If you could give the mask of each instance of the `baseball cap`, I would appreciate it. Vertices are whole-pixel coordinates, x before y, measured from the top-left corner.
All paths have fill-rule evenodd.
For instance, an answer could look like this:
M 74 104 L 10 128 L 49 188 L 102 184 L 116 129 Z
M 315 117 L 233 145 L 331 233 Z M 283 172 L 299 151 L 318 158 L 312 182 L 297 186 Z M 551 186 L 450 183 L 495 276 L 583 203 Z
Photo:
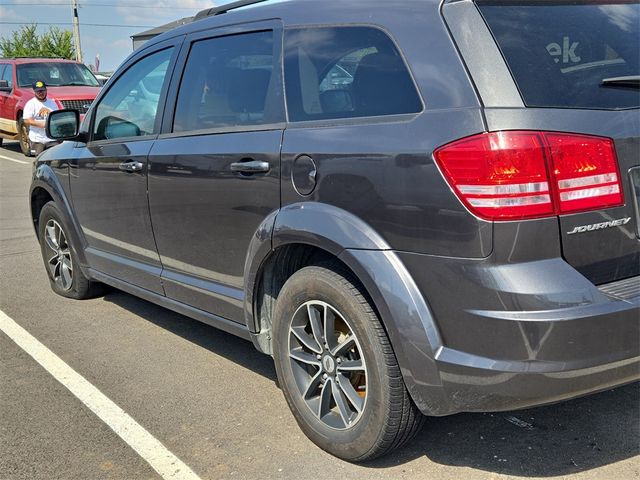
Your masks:
M 47 89 L 45 82 L 39 80 L 35 82 L 34 82 L 32 86 L 33 90 L 36 91 L 42 91 Z

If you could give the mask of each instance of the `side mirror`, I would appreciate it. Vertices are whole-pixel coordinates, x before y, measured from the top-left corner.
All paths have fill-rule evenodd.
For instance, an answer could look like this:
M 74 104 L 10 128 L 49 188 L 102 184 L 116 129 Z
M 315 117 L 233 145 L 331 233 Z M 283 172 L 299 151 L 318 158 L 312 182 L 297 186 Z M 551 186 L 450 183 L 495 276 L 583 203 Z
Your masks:
M 8 81 L 9 80 L 0 80 L 0 91 L 5 92 L 11 92 L 12 88 L 9 86 Z
M 46 126 L 46 133 L 48 137 L 57 140 L 66 140 L 77 139 L 79 130 L 80 120 L 79 112 L 77 110 L 67 109 L 51 111 L 47 117 Z
M 100 121 L 97 128 L 97 134 L 95 139 L 105 139 L 107 140 L 128 137 L 133 137 L 140 136 L 140 129 L 136 124 L 114 116 L 107 116 Z

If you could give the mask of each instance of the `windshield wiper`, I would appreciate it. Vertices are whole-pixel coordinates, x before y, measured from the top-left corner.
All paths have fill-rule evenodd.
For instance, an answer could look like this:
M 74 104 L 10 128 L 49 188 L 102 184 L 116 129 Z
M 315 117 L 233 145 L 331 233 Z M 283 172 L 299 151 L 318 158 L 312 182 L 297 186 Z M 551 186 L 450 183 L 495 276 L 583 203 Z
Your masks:
M 95 86 L 86 83 L 80 82 L 71 82 L 64 84 L 64 86 Z
M 632 76 L 626 76 L 606 78 L 601 81 L 601 86 L 614 86 L 636 88 L 640 88 L 640 75 L 634 75 Z

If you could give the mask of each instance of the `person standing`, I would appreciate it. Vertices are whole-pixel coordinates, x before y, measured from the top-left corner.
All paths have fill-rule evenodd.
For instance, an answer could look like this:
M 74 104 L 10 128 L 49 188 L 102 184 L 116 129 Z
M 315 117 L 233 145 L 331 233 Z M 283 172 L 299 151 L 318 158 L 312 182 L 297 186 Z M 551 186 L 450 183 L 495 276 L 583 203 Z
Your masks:
M 45 127 L 47 117 L 50 112 L 59 108 L 53 99 L 47 97 L 47 88 L 45 83 L 39 80 L 33 83 L 32 87 L 35 96 L 26 103 L 23 113 L 23 122 L 29 126 L 29 139 L 31 143 L 31 147 L 37 156 L 45 149 L 60 143 L 46 136 Z

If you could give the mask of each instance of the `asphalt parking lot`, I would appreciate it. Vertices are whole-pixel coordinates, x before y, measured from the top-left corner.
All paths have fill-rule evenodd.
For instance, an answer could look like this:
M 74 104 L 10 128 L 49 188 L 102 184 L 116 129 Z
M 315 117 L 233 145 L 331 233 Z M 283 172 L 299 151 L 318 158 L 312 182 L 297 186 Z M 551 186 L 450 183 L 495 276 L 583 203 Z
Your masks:
M 103 297 L 87 301 L 72 301 L 57 296 L 50 290 L 29 216 L 27 197 L 32 161 L 21 155 L 16 142 L 6 142 L 0 151 L 0 309 L 4 314 L 0 330 L 0 479 L 153 479 L 157 478 L 248 479 L 471 479 L 522 478 L 621 479 L 640 478 L 640 385 L 634 384 L 560 404 L 513 412 L 466 414 L 428 419 L 422 431 L 409 446 L 375 462 L 356 466 L 336 459 L 315 447 L 298 429 L 278 388 L 271 359 L 256 352 L 252 344 L 114 289 Z M 34 339 L 75 372 L 89 398 L 63 384 L 28 352 L 7 331 L 15 323 L 25 331 L 22 337 Z M 132 420 L 123 429 L 149 434 L 141 437 L 146 451 L 126 432 L 117 434 L 111 417 L 95 414 L 93 401 L 99 397 L 100 408 L 110 408 Z M 148 460 L 153 456 L 173 459 L 174 471 L 158 473 Z

